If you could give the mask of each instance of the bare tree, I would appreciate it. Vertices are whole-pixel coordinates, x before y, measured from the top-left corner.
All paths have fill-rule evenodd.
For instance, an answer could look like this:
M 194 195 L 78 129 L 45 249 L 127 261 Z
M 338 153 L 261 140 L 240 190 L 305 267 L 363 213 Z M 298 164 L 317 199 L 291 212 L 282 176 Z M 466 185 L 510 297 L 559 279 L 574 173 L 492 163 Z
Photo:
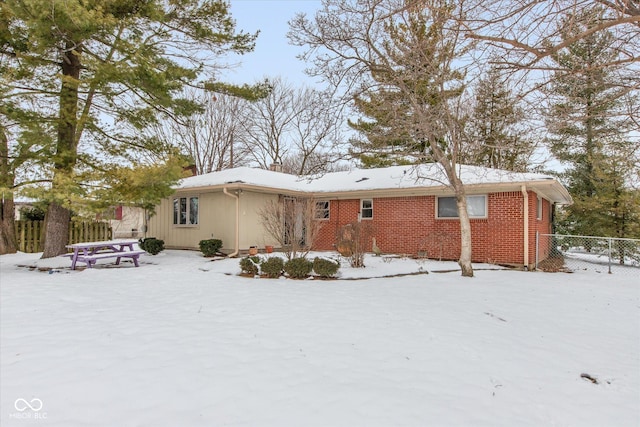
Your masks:
M 241 142 L 244 138 L 245 127 L 241 125 L 246 118 L 249 107 L 249 102 L 236 96 L 227 94 L 213 93 L 200 89 L 191 88 L 186 91 L 185 98 L 197 100 L 203 105 L 203 109 L 185 118 L 166 117 L 165 120 L 153 127 L 149 133 L 149 137 L 159 140 L 158 146 L 178 147 L 179 151 L 188 156 L 195 166 L 198 174 L 203 174 L 243 165 L 248 163 L 249 157 L 245 147 Z M 167 148 L 160 152 L 167 152 Z
M 337 170 L 337 164 L 342 158 L 346 150 L 340 124 L 342 123 L 340 106 L 335 103 L 328 93 L 302 87 L 297 94 L 300 100 L 300 110 L 293 120 L 290 133 L 292 148 L 291 152 L 284 160 L 284 170 L 297 175 L 312 175 Z
M 435 161 L 440 165 L 455 196 L 460 220 L 461 242 L 460 264 L 463 276 L 474 276 L 471 261 L 471 230 L 466 201 L 465 187 L 459 175 L 458 161 L 466 139 L 464 133 L 465 112 L 463 95 L 465 86 L 465 55 L 470 47 L 469 40 L 464 38 L 463 18 L 468 13 L 466 1 L 453 3 L 437 0 L 414 1 L 392 0 L 324 0 L 322 9 L 311 20 L 301 13 L 290 22 L 289 38 L 293 44 L 308 47 L 302 58 L 313 63 L 312 73 L 324 77 L 327 82 L 342 90 L 346 99 L 355 99 L 357 110 L 374 121 L 360 120 L 355 127 L 365 134 L 372 150 L 383 148 L 386 152 L 394 144 L 401 156 L 414 156 L 419 162 Z
M 340 110 L 326 94 L 308 87 L 296 87 L 281 78 L 276 78 L 271 83 L 272 90 L 268 96 L 263 99 L 251 104 L 244 117 L 244 147 L 251 156 L 253 161 L 263 168 L 268 169 L 274 162 L 283 165 L 283 171 L 291 174 L 302 175 L 325 172 L 332 169 L 332 164 L 340 159 L 344 151 L 342 145 L 342 136 L 340 132 Z
M 252 105 L 243 123 L 245 134 L 243 142 L 251 154 L 252 160 L 266 170 L 274 163 L 282 164 L 284 159 L 291 149 L 287 138 L 289 129 L 299 113 L 299 100 L 296 96 L 294 87 L 282 79 L 278 78 L 272 81 L 272 89 L 268 96 Z
M 323 225 L 322 221 L 316 220 L 316 201 L 312 198 L 289 197 L 281 196 L 278 201 L 272 200 L 259 210 L 260 221 L 268 235 L 275 240 L 289 259 L 300 257 L 306 257 L 318 236 Z
M 578 41 L 605 30 L 613 33 L 617 42 L 615 48 L 618 54 L 606 65 L 637 64 L 640 60 L 640 6 L 636 0 L 552 0 L 545 1 L 528 0 L 478 0 L 474 6 L 476 10 L 475 19 L 464 19 L 468 38 L 485 41 L 502 52 L 500 57 L 504 58 L 504 64 L 522 68 L 547 68 L 545 60 Z M 562 38 L 560 28 L 555 24 L 569 14 L 577 18 L 579 12 L 599 7 L 605 12 L 605 18 L 596 25 L 582 28 L 582 30 L 574 33 L 571 38 Z M 574 23 L 567 23 L 572 28 Z

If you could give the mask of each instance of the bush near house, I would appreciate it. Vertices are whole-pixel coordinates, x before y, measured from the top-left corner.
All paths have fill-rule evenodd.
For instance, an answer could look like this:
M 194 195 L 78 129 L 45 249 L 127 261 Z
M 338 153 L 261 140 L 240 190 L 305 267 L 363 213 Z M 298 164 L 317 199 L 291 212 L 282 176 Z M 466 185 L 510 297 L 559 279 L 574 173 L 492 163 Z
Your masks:
M 285 273 L 292 278 L 306 278 L 311 272 L 313 268 L 313 263 L 305 258 L 293 258 L 285 263 L 284 268 Z
M 313 262 L 313 270 L 319 277 L 326 278 L 335 277 L 340 267 L 340 262 L 334 259 L 323 258 L 321 257 L 316 257 Z
M 248 274 L 253 276 L 258 275 L 259 271 L 259 266 L 261 262 L 261 258 L 257 256 L 248 256 L 241 259 L 240 262 L 240 267 L 243 274 Z
M 156 255 L 164 250 L 164 241 L 153 237 L 139 239 L 139 244 L 140 248 L 152 255 Z
M 219 251 L 223 244 L 222 240 L 218 239 L 209 239 L 205 240 L 200 240 L 199 245 L 201 251 L 205 257 L 212 257 L 216 255 Z
M 273 256 L 261 262 L 260 267 L 261 273 L 265 275 L 270 278 L 277 278 L 281 276 L 283 272 L 284 268 L 284 261 L 281 257 L 277 256 Z

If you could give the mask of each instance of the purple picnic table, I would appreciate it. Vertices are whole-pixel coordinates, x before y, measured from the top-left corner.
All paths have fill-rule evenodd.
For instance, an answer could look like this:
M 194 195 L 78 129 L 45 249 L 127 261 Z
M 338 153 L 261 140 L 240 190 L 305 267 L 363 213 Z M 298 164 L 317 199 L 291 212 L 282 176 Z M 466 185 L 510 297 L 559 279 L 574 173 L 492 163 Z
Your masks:
M 145 253 L 145 251 L 136 249 L 133 246 L 139 242 L 134 239 L 124 240 L 117 240 L 77 243 L 65 246 L 74 251 L 66 256 L 71 256 L 72 265 L 70 269 L 75 270 L 78 261 L 86 263 L 87 267 L 92 268 L 99 259 L 116 258 L 116 265 L 119 265 L 121 258 L 130 258 L 133 260 L 135 267 L 139 267 L 138 259 L 140 255 Z

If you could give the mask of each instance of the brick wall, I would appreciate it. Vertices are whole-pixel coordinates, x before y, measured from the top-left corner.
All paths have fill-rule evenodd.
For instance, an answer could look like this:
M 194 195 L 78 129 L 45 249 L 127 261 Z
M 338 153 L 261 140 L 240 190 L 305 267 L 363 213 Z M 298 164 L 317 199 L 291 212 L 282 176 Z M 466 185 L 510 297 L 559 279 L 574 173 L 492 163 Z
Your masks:
M 362 219 L 383 252 L 426 256 L 433 259 L 458 260 L 460 251 L 459 219 L 437 219 L 435 207 L 436 196 L 415 196 L 413 197 L 373 198 L 373 219 Z M 522 264 L 524 259 L 523 236 L 523 222 L 524 214 L 522 192 L 488 193 L 488 219 L 471 219 L 472 235 L 472 257 L 474 262 L 486 262 L 500 264 Z M 330 218 L 326 220 L 314 248 L 320 250 L 335 250 L 337 231 L 344 225 L 357 220 L 360 207 L 360 199 L 354 200 L 330 200 Z M 543 220 L 537 220 L 537 195 L 533 192 L 529 192 L 529 259 L 532 264 L 535 259 L 535 232 L 548 233 L 550 229 L 550 206 L 548 201 L 543 200 Z M 370 237 L 365 247 L 368 252 L 372 249 Z

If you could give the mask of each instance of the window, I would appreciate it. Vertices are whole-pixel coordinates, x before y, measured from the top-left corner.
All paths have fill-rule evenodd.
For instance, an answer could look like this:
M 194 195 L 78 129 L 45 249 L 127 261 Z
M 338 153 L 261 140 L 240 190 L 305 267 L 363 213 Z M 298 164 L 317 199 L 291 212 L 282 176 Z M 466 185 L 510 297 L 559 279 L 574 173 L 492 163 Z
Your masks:
M 316 201 L 315 219 L 329 219 L 330 215 L 330 206 L 329 201 L 318 201 L 317 203 Z
M 198 225 L 198 204 L 199 202 L 198 197 L 182 197 L 173 199 L 173 225 Z
M 537 218 L 538 220 L 542 220 L 543 218 L 543 200 L 541 197 L 537 197 Z
M 467 196 L 467 208 L 470 218 L 487 218 L 487 195 L 475 195 L 473 196 Z M 458 211 L 455 197 L 437 197 L 437 218 L 458 218 Z
M 361 218 L 364 219 L 369 219 L 373 218 L 373 205 L 372 200 L 368 199 L 366 200 L 361 200 Z

